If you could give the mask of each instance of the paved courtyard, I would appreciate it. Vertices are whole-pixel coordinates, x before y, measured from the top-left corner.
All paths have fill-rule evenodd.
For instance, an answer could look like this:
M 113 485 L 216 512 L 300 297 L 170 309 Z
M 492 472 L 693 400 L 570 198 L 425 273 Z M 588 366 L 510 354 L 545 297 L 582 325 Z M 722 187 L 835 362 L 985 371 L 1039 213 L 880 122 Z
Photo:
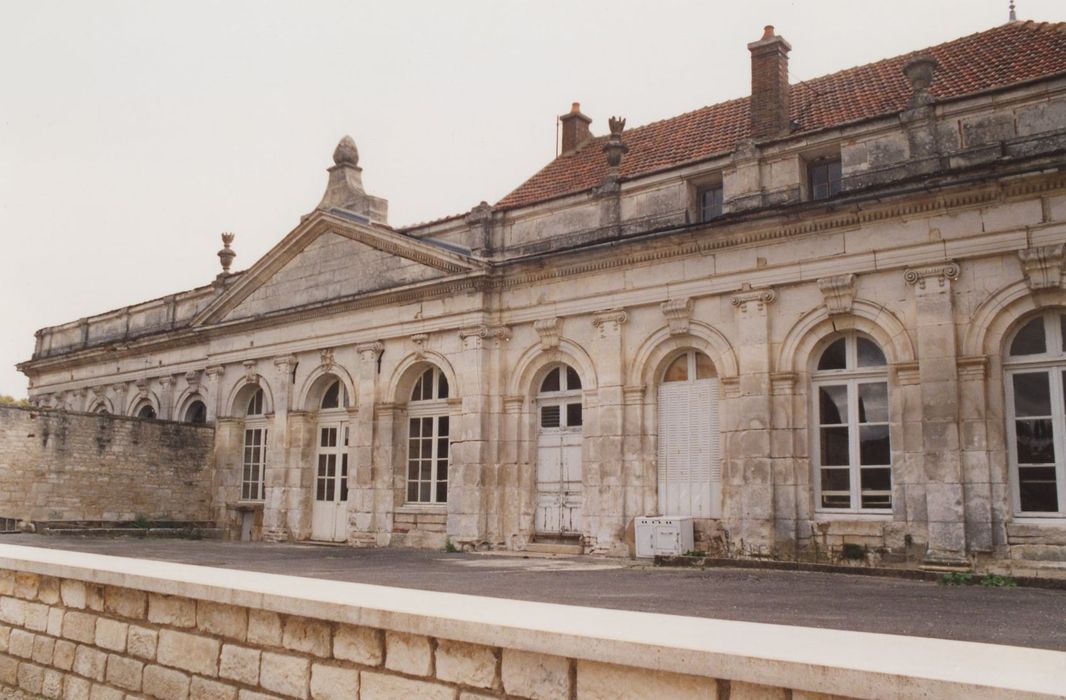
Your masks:
M 1022 588 L 945 587 L 929 582 L 838 574 L 721 568 L 704 570 L 633 568 L 622 562 L 586 557 L 528 558 L 513 555 L 444 553 L 439 551 L 398 549 L 358 549 L 326 546 L 177 540 L 99 539 L 16 535 L 3 538 L 6 543 L 373 584 L 538 601 L 704 617 L 932 637 L 1053 649 L 1066 651 L 1066 591 Z

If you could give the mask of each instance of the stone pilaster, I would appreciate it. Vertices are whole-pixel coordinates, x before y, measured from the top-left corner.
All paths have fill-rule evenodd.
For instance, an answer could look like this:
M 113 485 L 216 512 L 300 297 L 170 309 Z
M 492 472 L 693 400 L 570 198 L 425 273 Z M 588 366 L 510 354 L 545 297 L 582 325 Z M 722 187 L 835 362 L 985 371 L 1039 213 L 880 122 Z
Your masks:
M 588 414 L 592 420 L 585 422 L 583 479 L 585 494 L 584 530 L 594 551 L 620 554 L 625 552 L 624 541 L 625 527 L 624 514 L 625 494 L 623 473 L 625 424 L 624 375 L 624 339 L 622 328 L 629 318 L 624 309 L 611 309 L 593 315 L 592 323 L 595 329 L 589 352 L 597 359 L 598 386 L 595 398 L 595 410 L 590 404 Z
M 1005 534 L 1002 514 L 993 515 L 994 494 L 992 488 L 1007 486 L 993 474 L 989 452 L 987 428 L 987 383 L 988 359 L 983 356 L 958 358 L 960 453 L 964 495 L 966 545 L 969 552 L 991 553 L 997 542 L 1005 543 Z
M 644 433 L 645 389 L 643 385 L 623 386 L 624 421 L 623 444 L 623 466 L 622 481 L 624 492 L 622 519 L 628 535 L 629 527 L 634 518 L 653 512 L 657 496 L 657 480 L 650 461 L 645 458 L 644 448 L 648 437 Z
M 957 564 L 966 562 L 966 545 L 963 489 L 959 434 L 959 385 L 953 312 L 952 282 L 959 277 L 959 266 L 952 261 L 935 265 L 910 269 L 905 272 L 905 280 L 913 287 L 917 333 L 921 403 L 923 465 L 928 526 L 928 550 L 925 561 L 930 564 Z
M 223 400 L 221 386 L 221 379 L 223 375 L 224 368 L 220 365 L 214 365 L 206 368 L 204 372 L 206 376 L 205 387 L 206 419 L 208 423 L 214 423 L 219 415 L 225 414 L 229 413 L 228 407 L 222 407 Z
M 773 546 L 774 490 L 770 440 L 771 434 L 771 389 L 769 332 L 767 306 L 776 300 L 776 292 L 769 288 L 754 289 L 746 283 L 731 299 L 737 317 L 737 354 L 739 361 L 739 378 L 734 397 L 722 403 L 722 423 L 725 442 L 724 513 L 734 544 L 743 547 L 742 553 L 765 553 Z
M 180 420 L 180 417 L 175 417 L 174 413 L 175 409 L 173 405 L 174 399 L 174 378 L 170 376 L 164 376 L 159 379 L 160 389 L 159 401 L 160 401 L 159 413 L 158 418 L 166 420 Z
M 300 465 L 292 462 L 293 457 L 289 422 L 291 385 L 290 376 L 297 359 L 293 356 L 277 357 L 273 362 L 276 380 L 270 383 L 273 389 L 273 419 L 268 428 L 267 461 L 265 475 L 264 537 L 273 541 L 285 541 L 295 535 L 289 520 L 292 498 L 291 494 L 292 484 L 291 467 Z M 256 367 L 245 362 L 246 374 L 251 374 Z
M 119 382 L 112 385 L 112 402 L 115 415 L 126 415 L 128 399 L 129 385 L 127 382 Z
M 374 494 L 375 472 L 373 456 L 375 431 L 376 388 L 378 360 L 385 346 L 379 341 L 357 345 L 359 362 L 356 371 L 356 404 L 358 411 L 350 418 L 349 485 L 349 541 L 354 544 L 365 545 L 376 545 L 375 530 L 386 531 L 375 522 Z

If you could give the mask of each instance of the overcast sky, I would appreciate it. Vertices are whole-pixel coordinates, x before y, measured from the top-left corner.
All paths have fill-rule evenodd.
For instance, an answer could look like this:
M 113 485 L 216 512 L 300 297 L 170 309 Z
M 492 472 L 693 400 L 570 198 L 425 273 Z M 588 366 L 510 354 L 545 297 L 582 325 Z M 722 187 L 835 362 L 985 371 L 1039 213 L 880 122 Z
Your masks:
M 323 193 L 333 148 L 344 133 L 357 140 L 367 192 L 389 199 L 390 224 L 404 225 L 468 210 L 482 200 L 495 202 L 555 156 L 555 117 L 579 100 L 596 133 L 605 133 L 607 116 L 625 115 L 629 128 L 749 93 L 749 42 L 759 38 L 764 24 L 772 24 L 793 45 L 790 67 L 793 82 L 950 40 L 1006 22 L 1007 0 L 777 1 L 596 1 L 368 2 L 25 1 L 0 0 L 0 299 L 0 393 L 26 396 L 26 380 L 13 366 L 33 354 L 33 330 L 202 285 L 218 273 L 219 232 L 235 231 L 236 269 L 245 269 L 297 224 Z M 1066 20 L 1062 0 L 1018 0 L 1021 19 Z

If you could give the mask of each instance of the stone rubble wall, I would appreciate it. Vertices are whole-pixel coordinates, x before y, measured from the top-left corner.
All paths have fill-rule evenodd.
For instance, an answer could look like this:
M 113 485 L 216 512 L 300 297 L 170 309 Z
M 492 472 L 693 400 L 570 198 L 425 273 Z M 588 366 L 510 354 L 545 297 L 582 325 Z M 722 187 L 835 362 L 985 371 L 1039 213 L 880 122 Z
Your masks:
M 141 516 L 150 520 L 213 521 L 211 507 L 214 429 L 208 426 L 8 406 L 0 406 L 0 517 L 26 521 L 129 521 Z
M 846 697 L 1058 697 L 1051 689 L 1066 678 L 1066 654 L 1039 650 L 839 632 L 549 605 L 257 574 L 0 545 L 0 686 L 63 700 L 261 700 L 281 698 L 325 700 L 530 698 L 572 700 L 618 698 L 831 700 Z M 941 676 L 899 655 L 911 645 L 934 645 Z M 677 648 L 662 646 L 663 635 L 653 631 L 666 620 L 677 620 Z M 843 659 L 854 644 L 882 650 L 861 661 Z M 733 642 L 713 625 L 745 626 Z M 574 634 L 574 628 L 598 619 L 596 633 Z M 825 657 L 840 653 L 840 666 L 824 664 Z M 793 652 L 781 653 L 779 646 L 795 639 Z M 1002 664 L 987 664 L 986 652 L 1002 659 Z M 920 656 L 934 651 L 924 648 L 902 653 Z M 914 666 L 914 678 L 897 672 Z M 425 611 L 447 603 L 436 616 Z

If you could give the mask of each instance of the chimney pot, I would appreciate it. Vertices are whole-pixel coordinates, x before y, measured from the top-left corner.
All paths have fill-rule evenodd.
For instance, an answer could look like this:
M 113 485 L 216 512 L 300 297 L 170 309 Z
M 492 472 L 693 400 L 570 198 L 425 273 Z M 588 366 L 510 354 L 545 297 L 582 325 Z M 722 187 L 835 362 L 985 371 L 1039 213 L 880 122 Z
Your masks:
M 562 125 L 562 139 L 561 150 L 563 154 L 572 153 L 592 137 L 589 127 L 592 120 L 581 112 L 579 102 L 573 102 L 570 112 L 558 118 Z
M 790 129 L 789 113 L 790 103 L 788 69 L 788 56 L 791 46 L 784 38 L 775 34 L 773 25 L 766 25 L 762 38 L 747 45 L 751 55 L 751 72 L 752 89 L 750 105 L 752 137 L 757 140 L 788 133 Z

